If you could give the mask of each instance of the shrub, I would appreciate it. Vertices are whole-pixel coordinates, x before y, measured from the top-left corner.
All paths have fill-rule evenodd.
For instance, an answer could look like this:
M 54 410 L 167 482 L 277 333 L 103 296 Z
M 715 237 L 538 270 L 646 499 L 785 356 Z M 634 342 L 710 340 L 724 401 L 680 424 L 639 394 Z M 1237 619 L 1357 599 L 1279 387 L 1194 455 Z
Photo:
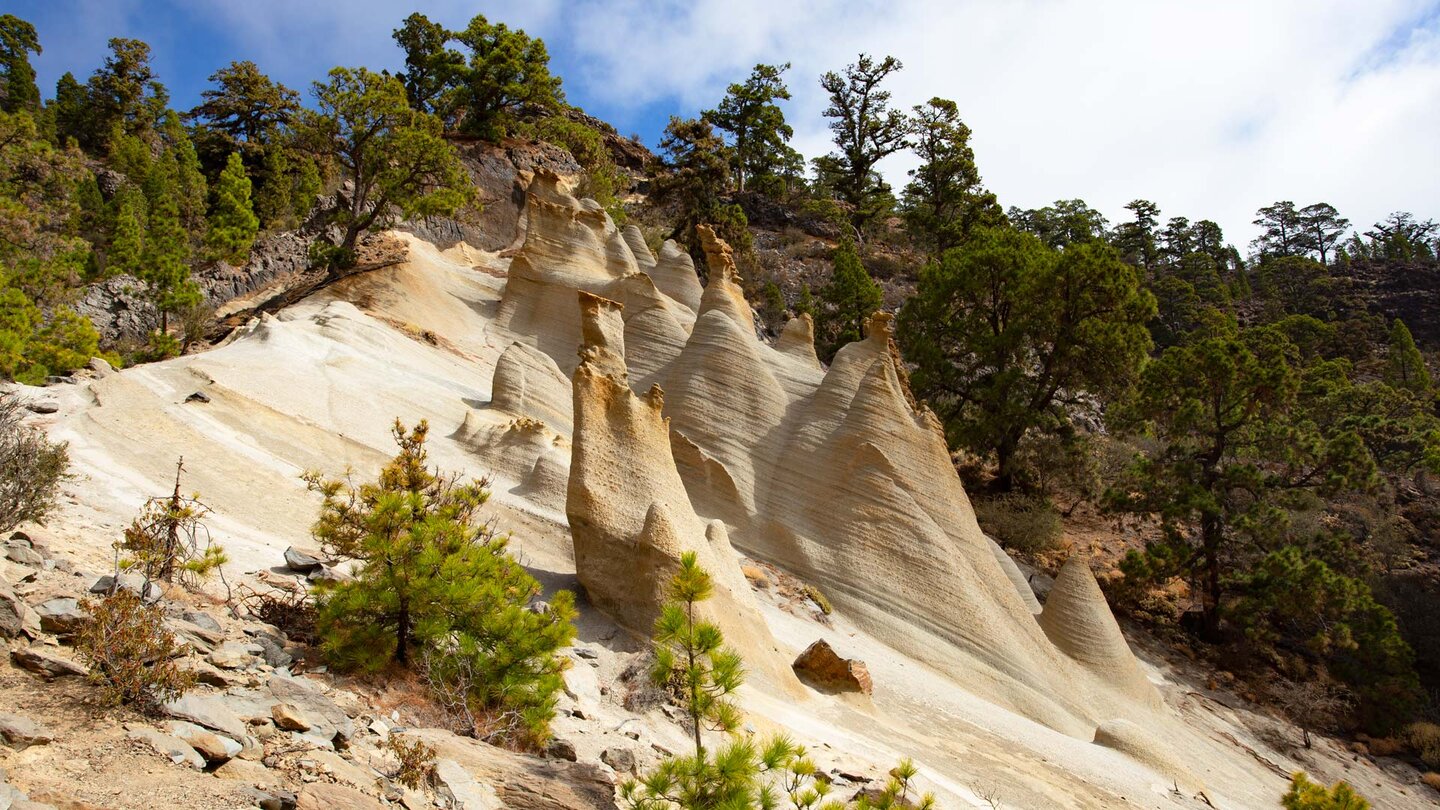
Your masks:
M 89 617 L 82 625 L 75 640 L 77 653 L 90 666 L 90 679 L 100 687 L 103 702 L 109 705 L 129 705 L 153 713 L 162 703 L 180 696 L 195 684 L 195 674 L 181 670 L 174 660 L 183 650 L 164 624 L 164 613 L 158 604 L 145 604 L 139 596 L 127 590 L 119 590 L 103 599 L 85 601 L 84 606 Z
M 1436 791 L 1440 791 L 1440 773 L 1432 772 L 1428 772 L 1422 775 L 1421 780 L 1425 784 Z
M 1428 722 L 1416 722 L 1406 727 L 1402 734 L 1402 738 L 1409 749 L 1431 770 L 1440 770 L 1440 725 Z
M 972 501 L 980 527 L 1005 548 L 1029 554 L 1035 554 L 1050 550 L 1057 546 L 1063 531 L 1061 516 L 1048 499 L 1042 496 L 1020 493 L 1009 493 L 988 497 L 977 497 Z
M 1281 802 L 1285 810 L 1369 810 L 1370 804 L 1356 793 L 1350 785 L 1342 781 L 1327 789 L 1323 786 L 1310 782 L 1303 772 L 1297 772 L 1293 775 L 1290 789 L 1282 798 Z
M 149 499 L 125 533 L 120 548 L 129 554 L 121 563 L 122 567 L 139 570 L 148 580 L 179 581 L 187 587 L 197 587 L 200 581 L 219 569 L 227 560 L 222 547 L 212 541 L 203 519 L 210 511 L 199 499 L 199 495 L 182 496 L 180 487 L 183 464 L 183 458 L 177 464 L 174 490 L 170 496 Z
M 401 452 L 381 470 L 377 482 L 358 485 L 306 473 L 305 482 L 325 499 L 312 533 L 330 556 L 357 560 L 362 564 L 353 581 L 321 586 L 315 622 L 325 656 L 336 668 L 376 672 L 391 664 L 408 666 L 417 652 L 445 704 L 459 704 L 473 717 L 496 713 L 508 719 L 500 724 L 501 736 L 546 737 L 565 660 L 554 654 L 573 639 L 573 595 L 563 590 L 552 595 L 549 610 L 528 610 L 529 601 L 541 592 L 539 584 L 507 552 L 508 539 L 478 517 L 489 496 L 483 481 L 460 482 L 457 477 L 426 467 L 428 424 L 423 421 L 410 432 L 397 419 L 392 432 Z M 479 733 L 488 725 L 477 721 L 470 724 Z
M 831 614 L 833 609 L 831 604 L 823 592 L 813 585 L 804 584 L 804 594 L 820 609 L 821 613 L 827 616 Z
M 433 783 L 435 777 L 436 757 L 436 749 L 419 740 L 408 741 L 400 734 L 391 734 L 387 739 L 383 748 L 396 756 L 398 765 L 391 777 L 412 790 L 418 790 Z
M 8 533 L 19 525 L 28 522 L 43 523 L 54 507 L 61 482 L 67 478 L 68 452 L 66 443 L 51 443 L 42 431 L 23 424 L 21 404 L 9 393 L 0 393 L 0 533 Z

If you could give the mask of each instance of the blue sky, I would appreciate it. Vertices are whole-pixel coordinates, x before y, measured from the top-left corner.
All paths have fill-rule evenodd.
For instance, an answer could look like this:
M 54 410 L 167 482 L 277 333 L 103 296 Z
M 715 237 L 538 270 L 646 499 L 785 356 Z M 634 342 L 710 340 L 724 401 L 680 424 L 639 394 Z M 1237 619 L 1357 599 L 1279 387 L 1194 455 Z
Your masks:
M 986 0 L 507 0 L 501 2 L 330 0 L 8 0 L 6 10 L 36 23 L 45 51 L 36 61 L 45 93 L 66 69 L 83 79 L 100 64 L 109 36 L 134 36 L 152 44 L 156 68 L 180 109 L 193 105 L 209 74 L 233 60 L 251 59 L 274 77 L 301 91 L 335 64 L 395 68 L 402 59 L 389 34 L 414 9 L 456 28 L 478 12 L 545 38 L 570 100 L 653 145 L 670 114 L 692 115 L 713 103 L 757 62 L 789 62 L 793 101 L 786 106 L 799 149 L 811 158 L 829 149 L 817 75 L 853 61 L 858 51 L 897 55 L 907 67 L 890 82 L 896 104 L 907 107 L 937 95 L 956 100 L 970 127 L 982 175 L 1006 205 L 1039 206 L 1060 198 L 1083 198 L 1116 221 L 1125 218 L 1124 203 L 1139 196 L 1159 202 L 1163 216 L 1217 219 L 1238 244 L 1249 240 L 1254 209 L 1280 199 L 1330 202 L 1362 227 L 1400 208 L 1440 219 L 1440 2 L 1429 0 Z M 914 158 L 901 154 L 880 166 L 893 183 L 902 184 Z

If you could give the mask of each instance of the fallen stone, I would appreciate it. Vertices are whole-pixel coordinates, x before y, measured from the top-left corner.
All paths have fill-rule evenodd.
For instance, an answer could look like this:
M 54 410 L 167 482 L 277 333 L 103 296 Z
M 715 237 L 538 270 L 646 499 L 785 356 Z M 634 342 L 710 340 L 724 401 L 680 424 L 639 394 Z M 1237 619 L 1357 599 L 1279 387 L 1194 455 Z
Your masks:
M 44 567 L 44 557 L 32 548 L 21 546 L 11 546 L 6 549 L 6 558 L 21 565 L 37 568 Z
M 279 773 L 268 768 L 259 762 L 236 758 L 232 758 L 214 770 L 213 775 L 218 778 L 230 781 L 244 782 L 258 787 L 274 794 L 273 789 L 283 785 L 283 778 Z
M 289 703 L 281 702 L 271 707 L 272 716 L 276 727 L 285 730 L 304 732 L 309 731 L 313 724 L 305 714 L 297 707 Z
M 16 595 L 8 584 L 0 583 L 0 634 L 7 638 L 13 638 L 20 635 L 24 632 L 25 619 L 27 612 L 34 612 Z
M 172 718 L 189 721 L 205 728 L 220 732 L 236 740 L 246 737 L 246 725 L 233 710 L 227 706 L 222 697 L 188 694 L 162 705 L 163 712 Z
M 461 765 L 452 759 L 444 758 L 437 760 L 435 772 L 441 791 L 448 791 L 455 805 L 470 810 L 503 810 L 504 806 L 492 787 L 481 783 Z
M 234 670 L 247 669 L 257 663 L 257 656 L 263 652 L 263 648 L 256 644 L 239 641 L 226 641 L 207 655 L 207 660 L 218 668 Z
M 292 792 L 279 788 L 268 790 L 269 795 L 258 802 L 258 806 L 263 810 L 297 810 L 297 796 Z
M 170 618 L 165 621 L 166 626 L 179 640 L 198 652 L 208 653 L 214 650 L 216 646 L 224 642 L 225 637 L 223 633 L 214 631 L 181 619 Z
M 285 549 L 284 556 L 286 566 L 294 571 L 308 574 L 321 569 L 324 565 L 322 561 L 316 557 L 301 551 L 292 546 Z
M 86 368 L 92 372 L 98 378 L 103 378 L 114 374 L 114 367 L 102 358 L 94 357 L 87 363 Z
M 577 751 L 573 742 L 556 737 L 551 740 L 544 753 L 546 757 L 564 760 L 575 763 L 578 759 Z
M 40 626 L 43 631 L 63 635 L 71 635 L 79 629 L 88 616 L 80 607 L 77 599 L 65 597 L 57 597 L 45 601 L 34 607 L 40 618 Z
M 242 682 L 242 676 L 223 671 L 202 660 L 191 658 L 177 664 L 180 668 L 194 673 L 198 683 L 222 688 L 226 688 Z
M 33 401 L 26 404 L 26 408 L 32 412 L 38 414 L 53 414 L 58 412 L 59 408 L 59 404 L 52 401 Z
M 129 730 L 127 735 L 132 739 L 145 743 L 177 765 L 184 765 L 197 770 L 204 770 L 206 763 L 205 759 L 193 748 L 182 740 L 172 735 L 162 733 L 150 728 L 139 727 Z
M 266 664 L 277 668 L 289 666 L 294 660 L 293 656 L 284 650 L 282 641 L 264 633 L 254 636 L 254 643 L 261 648 L 261 655 Z
M 634 754 L 631 750 L 623 748 L 606 748 L 600 755 L 601 762 L 609 766 L 618 773 L 625 774 L 634 774 L 636 769 L 636 762 Z
M 336 784 L 314 783 L 305 787 L 297 797 L 296 806 L 297 810 L 385 810 L 385 806 L 376 799 L 357 790 Z
M 122 589 L 141 597 L 145 602 L 150 603 L 158 601 L 163 595 L 161 587 L 155 582 L 147 580 L 143 575 L 135 572 L 122 572 L 117 579 L 114 575 L 104 575 L 98 578 L 89 590 L 95 594 L 110 594 L 116 589 Z
M 797 675 L 804 681 L 824 691 L 837 692 L 856 692 L 868 695 L 872 693 L 873 686 L 868 669 L 861 660 L 841 658 L 825 640 L 821 639 L 813 643 L 796 658 L 792 666 Z
M 218 634 L 223 634 L 223 628 L 217 620 L 208 614 L 200 611 L 185 611 L 180 618 L 187 622 L 210 632 Z
M 172 721 L 166 726 L 169 733 L 187 743 L 211 764 L 224 763 L 239 755 L 243 747 L 240 743 L 227 737 L 213 733 L 195 724 L 184 721 Z
M 337 735 L 346 742 L 354 735 L 354 725 L 348 715 L 323 693 L 318 685 L 308 679 L 278 675 L 269 678 L 268 689 L 277 701 L 288 703 L 300 710 L 312 724 L 307 737 L 332 739 Z
M 205 392 L 196 391 L 187 396 L 185 402 L 197 402 L 203 404 L 209 403 L 211 399 Z
M 7 713 L 0 713 L 0 740 L 17 751 L 36 745 L 48 744 L 54 740 L 54 733 L 46 726 L 19 715 Z
M 41 675 L 47 680 L 67 676 L 85 676 L 89 671 L 83 666 L 69 659 L 61 657 L 39 648 L 12 649 L 11 655 L 12 661 L 19 667 Z
M 310 572 L 307 577 L 307 581 L 311 583 L 326 583 L 335 584 L 352 581 L 354 577 L 346 571 L 334 567 L 322 565 L 319 569 Z

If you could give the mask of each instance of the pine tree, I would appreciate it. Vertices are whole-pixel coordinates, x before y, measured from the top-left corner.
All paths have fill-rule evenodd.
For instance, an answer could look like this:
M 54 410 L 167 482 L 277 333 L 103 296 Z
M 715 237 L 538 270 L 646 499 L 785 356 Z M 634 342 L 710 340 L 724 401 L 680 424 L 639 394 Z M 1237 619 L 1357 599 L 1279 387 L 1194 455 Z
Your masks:
M 283 227 L 293 219 L 295 206 L 292 191 L 294 184 L 289 160 L 283 145 L 272 143 L 265 147 L 259 175 L 254 181 L 254 211 L 265 228 Z
M 90 131 L 93 123 L 89 108 L 85 89 L 71 72 L 65 72 L 57 82 L 54 99 L 46 106 L 53 111 L 54 126 L 57 145 L 63 145 L 72 140 L 81 145 L 96 139 Z
M 841 347 L 848 343 L 863 339 L 865 326 L 870 316 L 883 306 L 883 292 L 878 283 L 871 278 L 861 262 L 853 242 L 847 239 L 842 242 L 834 255 L 832 277 L 819 293 L 821 303 L 816 324 L 817 342 L 822 359 L 828 362 Z
M 874 170 L 879 161 L 909 145 L 910 123 L 902 111 L 889 109 L 890 92 L 879 88 L 881 83 L 891 74 L 903 68 L 899 60 L 889 56 L 876 63 L 869 55 L 861 54 L 857 62 L 846 67 L 842 73 L 828 72 L 821 77 L 821 86 L 830 96 L 830 105 L 823 114 L 832 120 L 830 124 L 837 151 L 822 159 L 821 164 L 834 178 L 834 189 L 838 196 L 852 207 L 851 223 L 859 231 L 880 212 L 876 202 L 889 197 L 889 190 Z
M 145 197 L 135 185 L 125 184 L 110 203 L 113 213 L 110 244 L 106 254 L 105 275 L 125 274 L 139 277 L 143 261 L 145 242 L 145 226 L 148 216 Z
M 1392 385 L 1422 396 L 1426 395 L 1431 389 L 1432 379 L 1423 357 L 1416 345 L 1410 331 L 1401 319 L 1396 318 L 1390 327 L 1385 376 L 1385 380 Z
M 323 188 L 323 181 L 319 166 L 314 159 L 308 158 L 301 161 L 299 175 L 296 181 L 293 196 L 293 211 L 297 220 L 303 223 L 310 215 Z
M 696 605 L 713 596 L 713 583 L 709 574 L 698 566 L 695 552 L 684 552 L 680 567 L 669 583 L 669 599 L 655 625 L 656 658 L 652 671 L 653 680 L 662 688 L 677 682 L 691 727 L 697 757 L 704 757 L 702 730 L 732 733 L 739 727 L 739 710 L 727 697 L 743 683 L 744 673 L 739 655 L 724 645 L 723 633 L 713 623 L 696 619 Z
M 35 71 L 29 60 L 29 53 L 40 54 L 42 50 L 35 30 L 32 24 L 11 14 L 0 15 L 0 111 L 11 113 L 23 111 L 34 113 L 40 110 L 41 102 L 40 93 L 35 81 Z
M 180 196 L 178 192 L 179 166 L 174 152 L 166 152 L 157 160 L 146 178 L 145 187 L 149 215 L 146 229 L 142 264 L 137 276 L 149 284 L 149 294 L 161 316 L 160 333 L 168 334 L 169 315 L 198 304 L 203 299 L 199 288 L 191 278 L 187 262 L 189 257 L 189 238 L 180 219 Z
M 175 187 L 178 212 L 181 224 L 192 239 L 201 236 L 206 224 L 206 203 L 208 195 L 207 183 L 193 143 L 173 111 L 166 112 L 163 129 L 167 151 L 172 154 L 176 165 Z
M 542 591 L 538 583 L 507 553 L 508 539 L 479 517 L 489 495 L 482 481 L 465 482 L 427 466 L 427 422 L 408 431 L 397 419 L 392 431 L 400 451 L 381 471 L 376 482 L 356 485 L 307 472 L 306 484 L 323 497 L 321 514 L 312 531 L 328 555 L 361 563 L 354 579 L 325 589 L 319 599 L 317 624 L 326 658 L 338 668 L 377 671 L 392 663 L 405 666 L 421 658 L 433 684 L 464 697 L 467 708 L 508 707 L 524 716 L 526 728 L 540 737 L 551 714 L 564 663 L 553 653 L 573 640 L 573 595 L 561 590 L 550 597 L 548 611 L 529 610 L 529 602 Z
M 902 211 L 910 233 L 936 256 L 957 245 L 977 226 L 994 226 L 1003 223 L 1004 217 L 995 196 L 983 187 L 969 142 L 971 130 L 960 120 L 956 102 L 934 97 L 927 104 L 916 106 L 911 120 L 915 150 L 923 164 L 910 172 L 911 181 L 904 190 Z
M 251 184 L 239 152 L 232 152 L 225 170 L 221 173 L 215 189 L 215 204 L 211 212 L 205 244 L 213 256 L 238 266 L 246 262 L 259 225 L 251 205 Z
M 791 65 L 758 64 L 744 83 L 731 84 L 717 108 L 703 113 L 702 117 L 731 138 L 730 162 L 737 189 L 755 188 L 772 196 L 783 189 L 784 179 L 803 173 L 803 157 L 788 145 L 793 133 L 776 101 L 792 98 L 781 76 Z

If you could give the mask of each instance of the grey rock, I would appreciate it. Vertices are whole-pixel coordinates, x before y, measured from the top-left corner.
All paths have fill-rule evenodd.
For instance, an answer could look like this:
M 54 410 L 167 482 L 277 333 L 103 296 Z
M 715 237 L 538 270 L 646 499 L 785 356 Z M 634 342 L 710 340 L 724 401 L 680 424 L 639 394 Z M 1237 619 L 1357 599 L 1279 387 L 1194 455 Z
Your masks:
M 319 583 L 323 582 L 335 584 L 351 581 L 355 578 L 351 574 L 338 568 L 322 565 L 322 567 L 307 574 L 307 580 L 311 583 Z
M 251 668 L 257 661 L 257 656 L 264 651 L 260 645 L 248 642 L 230 640 L 223 643 L 217 647 L 207 656 L 207 660 L 216 667 L 234 670 Z
M 185 402 L 194 402 L 204 404 L 210 403 L 211 399 L 208 395 L 200 391 L 195 391 L 185 398 Z
M 163 705 L 163 712 L 172 718 L 189 721 L 205 728 L 220 732 L 236 740 L 246 737 L 246 724 L 226 703 L 222 696 L 205 696 L 189 694 L 171 701 Z
M 322 569 L 324 565 L 320 559 L 292 547 L 285 549 L 284 556 L 286 566 L 295 571 L 308 574 Z
M 492 787 L 480 782 L 460 764 L 452 759 L 443 758 L 436 761 L 435 773 L 442 791 L 447 791 L 453 799 L 455 806 L 471 810 L 500 810 L 504 807 Z
M 0 712 L 0 740 L 15 750 L 22 750 L 31 746 L 48 744 L 54 740 L 54 733 L 45 726 L 21 715 Z
M 26 408 L 32 412 L 38 414 L 53 414 L 59 412 L 59 407 L 58 403 L 46 400 L 47 401 L 33 401 L 26 404 Z
M 223 633 L 212 631 L 203 627 L 182 619 L 168 618 L 165 622 L 166 626 L 181 641 L 197 651 L 203 653 L 209 653 L 224 641 L 225 637 Z
M 6 557 L 10 560 L 19 564 L 37 568 L 42 567 L 45 561 L 43 556 L 32 548 L 24 546 L 11 546 L 6 549 Z
M 24 633 L 26 615 L 35 613 L 13 591 L 8 584 L 0 583 L 0 634 L 7 638 L 14 638 Z
M 618 773 L 624 773 L 633 774 L 636 769 L 636 762 L 634 754 L 630 749 L 622 748 L 606 748 L 600 755 L 601 762 L 609 766 Z
M 142 598 L 145 602 L 150 603 L 158 601 L 163 595 L 162 590 L 158 584 L 145 578 L 142 574 L 134 572 L 121 572 L 118 579 L 112 575 L 104 575 L 98 578 L 88 591 L 95 594 L 109 594 L 117 589 L 126 590 Z
M 288 677 L 276 674 L 269 679 L 268 688 L 275 700 L 291 704 L 302 712 L 312 725 L 306 736 L 313 739 L 332 740 L 337 736 L 343 741 L 349 741 L 354 735 L 354 724 L 344 711 L 322 693 L 318 685 L 304 678 Z
M 12 649 L 11 654 L 12 661 L 19 667 L 41 675 L 48 680 L 66 676 L 83 676 L 88 674 L 88 670 L 83 666 L 71 660 L 51 653 L 41 648 Z
M 276 668 L 287 667 L 294 661 L 293 656 L 284 650 L 282 642 L 267 634 L 256 634 L 254 643 L 262 649 L 261 655 L 266 664 Z
M 200 611 L 186 611 L 181 614 L 182 619 L 192 624 L 214 633 L 223 633 L 223 628 L 217 620 L 208 614 Z
M 267 797 L 260 800 L 257 805 L 263 810 L 295 810 L 297 806 L 297 798 L 294 793 L 281 789 L 273 789 L 266 791 Z
M 94 357 L 87 363 L 86 368 L 90 370 L 96 377 L 102 379 L 115 373 L 114 368 L 105 359 L 98 357 Z
M 40 626 L 43 631 L 63 635 L 70 635 L 77 631 L 89 616 L 81 609 L 76 598 L 58 597 L 44 601 L 34 607 L 40 618 Z
M 182 721 L 172 721 L 166 726 L 169 733 L 188 744 L 209 763 L 213 764 L 225 762 L 240 754 L 243 748 L 241 744 L 224 735 L 216 734 L 190 722 Z
M 198 770 L 203 770 L 207 762 L 197 751 L 184 741 L 172 735 L 162 733 L 150 728 L 139 727 L 129 730 L 127 736 L 132 739 L 145 743 L 177 765 L 183 765 Z
M 570 741 L 556 737 L 558 738 L 553 738 L 545 750 L 545 757 L 564 760 L 575 763 L 578 759 L 577 751 L 574 744 Z

